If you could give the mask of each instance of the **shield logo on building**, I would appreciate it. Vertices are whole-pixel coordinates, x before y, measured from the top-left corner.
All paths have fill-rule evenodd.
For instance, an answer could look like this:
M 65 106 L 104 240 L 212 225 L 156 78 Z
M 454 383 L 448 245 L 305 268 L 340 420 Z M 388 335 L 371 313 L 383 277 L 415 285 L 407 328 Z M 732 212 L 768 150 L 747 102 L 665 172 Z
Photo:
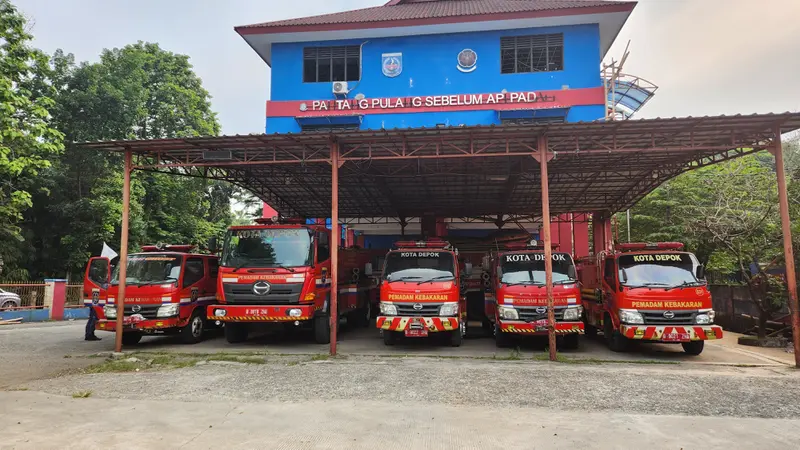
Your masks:
M 402 53 L 386 53 L 382 55 L 382 71 L 385 76 L 390 77 L 396 77 L 400 75 L 402 71 Z
M 469 73 L 473 71 L 477 68 L 477 53 L 471 49 L 463 49 L 458 55 L 458 70 L 465 73 Z

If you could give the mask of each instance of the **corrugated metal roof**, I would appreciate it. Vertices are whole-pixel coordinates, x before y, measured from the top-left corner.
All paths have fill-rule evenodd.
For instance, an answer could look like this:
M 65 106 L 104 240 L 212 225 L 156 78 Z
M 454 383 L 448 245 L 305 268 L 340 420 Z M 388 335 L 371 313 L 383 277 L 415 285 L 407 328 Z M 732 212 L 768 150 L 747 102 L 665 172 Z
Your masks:
M 580 8 L 615 7 L 628 4 L 631 8 L 637 3 L 632 1 L 625 2 L 604 0 L 412 0 L 393 5 L 389 4 L 381 6 L 315 16 L 261 23 L 236 27 L 238 31 L 250 28 L 261 28 L 322 25 L 374 22 L 387 22 L 405 20 L 416 20 L 512 13 L 519 13 L 558 10 L 567 10 Z
M 768 148 L 774 142 L 776 126 L 786 133 L 800 128 L 800 113 L 651 119 L 547 125 L 516 125 L 387 130 L 368 130 L 337 133 L 312 133 L 208 137 L 138 141 L 99 142 L 82 145 L 97 150 L 134 152 L 137 167 L 228 181 L 248 189 L 286 216 L 329 217 L 331 190 L 330 140 L 339 142 L 342 164 L 340 171 L 340 218 L 369 217 L 414 217 L 433 212 L 445 217 L 475 217 L 508 214 L 537 214 L 541 209 L 539 166 L 534 158 L 539 136 L 546 135 L 555 158 L 549 162 L 551 213 L 621 211 L 635 203 L 661 183 L 688 170 Z

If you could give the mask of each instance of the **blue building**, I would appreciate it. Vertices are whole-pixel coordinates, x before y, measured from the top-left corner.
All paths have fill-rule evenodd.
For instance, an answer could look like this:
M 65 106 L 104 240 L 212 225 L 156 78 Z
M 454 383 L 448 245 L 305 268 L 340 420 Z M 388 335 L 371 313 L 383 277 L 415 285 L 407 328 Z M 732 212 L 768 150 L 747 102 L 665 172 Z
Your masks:
M 307 130 L 372 129 L 486 125 L 509 123 L 596 121 L 605 117 L 607 96 L 600 73 L 600 62 L 635 6 L 635 2 L 580 0 L 392 0 L 382 6 L 319 16 L 236 27 L 237 31 L 271 68 L 271 97 L 266 106 L 266 133 L 295 133 Z

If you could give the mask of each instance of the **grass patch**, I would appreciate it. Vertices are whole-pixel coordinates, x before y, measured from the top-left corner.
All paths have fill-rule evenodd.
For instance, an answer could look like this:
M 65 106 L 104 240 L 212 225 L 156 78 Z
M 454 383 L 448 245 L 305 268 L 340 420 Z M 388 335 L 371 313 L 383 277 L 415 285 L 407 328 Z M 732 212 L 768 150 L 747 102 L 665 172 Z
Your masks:
M 79 391 L 72 394 L 72 398 L 78 399 L 81 398 L 88 398 L 92 395 L 92 391 Z
M 287 366 L 297 366 L 299 363 L 299 361 L 291 361 L 286 363 Z
M 111 373 L 132 372 L 144 367 L 144 365 L 141 361 L 137 362 L 133 362 L 122 360 L 107 360 L 105 362 L 91 366 L 85 369 L 85 373 L 93 374 L 96 373 Z
M 311 357 L 310 361 L 326 361 L 330 359 L 330 355 L 328 354 L 316 354 Z
M 253 364 L 266 364 L 266 359 L 263 355 L 259 356 L 238 355 L 234 354 L 213 354 L 208 356 L 205 358 L 201 358 L 210 361 L 220 361 L 235 362 Z
M 15 387 L 17 388 L 12 388 L 8 390 L 10 391 L 29 391 L 29 388 L 27 387 Z

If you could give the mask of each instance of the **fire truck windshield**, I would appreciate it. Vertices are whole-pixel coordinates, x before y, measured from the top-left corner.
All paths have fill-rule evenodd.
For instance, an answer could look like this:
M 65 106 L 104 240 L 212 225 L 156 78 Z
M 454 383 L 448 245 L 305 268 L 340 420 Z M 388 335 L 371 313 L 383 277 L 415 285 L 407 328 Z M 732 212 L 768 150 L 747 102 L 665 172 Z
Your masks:
M 179 255 L 161 254 L 138 254 L 130 255 L 127 260 L 127 264 L 126 283 L 130 285 L 150 285 L 159 284 L 176 283 L 179 279 L 181 272 L 183 257 Z M 115 267 L 112 277 L 112 285 L 119 285 L 119 276 L 120 264 Z
M 622 255 L 618 257 L 619 268 L 619 277 L 622 285 L 628 287 L 674 287 L 703 284 L 695 275 L 696 269 L 699 263 L 691 253 L 653 253 L 649 254 Z
M 542 285 L 546 284 L 545 261 L 543 253 L 520 253 L 516 254 L 506 254 L 502 255 L 501 260 L 502 276 L 501 283 L 511 285 L 525 284 Z M 573 283 L 577 280 L 570 276 L 570 268 L 575 266 L 571 256 L 566 253 L 552 253 L 553 284 L 568 284 Z
M 387 282 L 406 281 L 411 281 L 420 283 L 434 281 L 447 281 L 455 278 L 455 257 L 453 253 L 445 251 L 410 251 L 401 250 L 391 252 L 387 255 L 384 274 Z
M 253 268 L 283 267 L 287 268 L 308 266 L 312 265 L 311 237 L 308 228 L 276 228 L 258 229 L 257 228 L 229 230 L 225 237 L 221 262 L 221 266 L 240 268 L 244 267 Z

